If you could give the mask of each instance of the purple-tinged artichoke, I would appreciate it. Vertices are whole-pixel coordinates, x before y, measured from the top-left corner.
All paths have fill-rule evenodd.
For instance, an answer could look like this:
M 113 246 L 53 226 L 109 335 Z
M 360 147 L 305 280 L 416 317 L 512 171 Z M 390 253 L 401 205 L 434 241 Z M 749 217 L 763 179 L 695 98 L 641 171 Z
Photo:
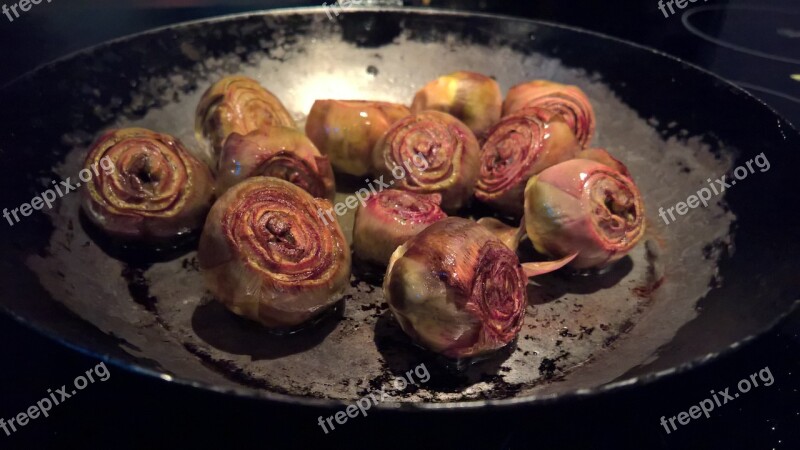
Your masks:
M 110 160 L 114 170 L 100 171 L 84 186 L 82 206 L 89 220 L 112 237 L 139 243 L 168 244 L 170 240 L 201 228 L 213 200 L 213 178 L 207 166 L 196 158 L 174 137 L 139 128 L 129 128 L 109 131 L 100 137 L 91 148 L 85 160 L 85 168 L 91 168 Z
M 355 255 L 362 260 L 382 265 L 387 265 L 394 251 L 405 242 L 432 224 L 447 217 L 440 207 L 441 196 L 437 194 L 428 195 L 398 190 L 386 190 L 371 197 L 357 210 L 353 235 L 353 246 Z
M 643 236 L 645 231 L 645 212 L 640 192 L 632 180 L 615 169 L 595 161 L 576 159 L 553 166 L 530 179 L 525 192 L 525 224 L 527 233 L 538 252 L 555 257 L 577 254 L 571 265 L 579 269 L 604 267 L 620 259 L 630 252 Z
M 399 247 L 392 256 L 383 285 L 385 295 L 393 314 L 406 334 L 419 344 L 435 352 L 454 359 L 478 357 L 500 349 L 514 341 L 522 327 L 527 303 L 526 285 L 529 277 L 557 270 L 569 261 L 528 264 L 525 268 L 520 263 L 515 252 L 483 226 L 471 220 L 451 217 L 434 223 Z
M 626 165 L 612 156 L 610 153 L 603 149 L 599 148 L 590 148 L 582 151 L 577 155 L 576 159 L 585 159 L 595 161 L 610 167 L 621 173 L 623 175 L 632 179 L 632 177 Z
M 298 129 L 277 126 L 264 128 L 243 136 L 235 132 L 226 141 L 220 158 L 216 192 L 220 195 L 236 184 L 248 178 L 256 176 L 270 176 L 288 181 L 302 188 L 314 197 L 327 199 L 333 201 L 335 194 L 335 184 L 334 175 L 329 160 L 321 154 L 310 140 Z
M 536 80 L 514 86 L 509 92 L 503 104 L 503 116 L 509 115 L 528 107 L 541 107 L 562 115 L 574 133 L 582 147 L 588 146 L 594 135 L 596 124 L 595 113 L 589 100 L 581 89 L 575 86 L 570 86 L 544 80 Z
M 384 291 L 391 310 L 405 332 L 416 342 L 433 351 L 455 359 L 479 356 L 502 348 L 514 340 L 522 327 L 527 300 L 526 293 L 527 280 L 516 255 L 485 228 L 470 220 L 459 218 L 447 218 L 429 227 L 397 249 L 391 259 L 384 283 Z
M 253 177 L 233 186 L 214 205 L 207 219 L 200 242 L 198 257 L 208 288 L 218 300 L 234 313 L 272 328 L 288 328 L 295 327 L 315 318 L 340 300 L 349 282 L 351 267 L 350 251 L 338 223 L 325 221 L 319 216 L 320 211 L 332 208 L 327 200 L 314 198 L 304 190 L 284 180 L 270 177 Z
M 505 117 L 490 130 L 481 152 L 480 171 L 476 191 L 476 199 L 507 215 L 520 218 L 524 211 L 524 190 L 528 180 L 546 168 L 573 158 L 579 153 L 580 147 L 573 133 L 561 116 L 548 110 L 534 107 L 524 109 Z
M 386 177 L 397 188 L 423 194 L 442 194 L 442 208 L 449 212 L 456 211 L 468 203 L 474 191 L 478 173 L 479 144 L 471 130 L 459 120 L 448 114 L 436 111 L 426 111 L 403 118 L 394 124 L 376 145 L 373 156 L 374 166 L 377 174 Z

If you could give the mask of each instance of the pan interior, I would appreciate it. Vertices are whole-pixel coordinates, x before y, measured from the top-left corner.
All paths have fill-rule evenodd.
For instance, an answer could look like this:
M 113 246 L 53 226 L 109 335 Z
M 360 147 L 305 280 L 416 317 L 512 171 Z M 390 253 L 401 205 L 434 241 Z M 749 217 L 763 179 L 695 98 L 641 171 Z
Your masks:
M 577 64 L 572 50 L 560 55 L 553 43 L 587 40 L 611 53 L 622 50 L 642 55 L 641 66 L 654 57 L 672 71 L 680 65 L 641 50 L 571 31 L 520 21 L 392 12 L 345 14 L 340 22 L 329 21 L 324 14 L 298 13 L 243 17 L 189 25 L 136 37 L 73 58 L 18 83 L 24 89 L 64 74 L 55 86 L 71 103 L 50 105 L 58 115 L 29 104 L 33 124 L 19 131 L 37 145 L 24 147 L 17 136 L 6 141 L 30 153 L 48 153 L 49 168 L 25 182 L 30 192 L 40 192 L 54 179 L 76 178 L 89 145 L 103 128 L 139 126 L 174 135 L 199 153 L 193 130 L 194 110 L 204 90 L 223 75 L 242 74 L 255 78 L 281 98 L 300 124 L 316 98 L 369 99 L 409 103 L 416 90 L 435 77 L 458 70 L 471 70 L 495 77 L 505 91 L 516 83 L 540 77 L 580 86 L 592 100 L 599 121 L 595 146 L 604 147 L 628 165 L 644 196 L 649 230 L 643 243 L 608 272 L 585 275 L 562 273 L 542 277 L 529 287 L 530 306 L 516 348 L 457 373 L 408 341 L 389 312 L 381 291 L 382 269 L 358 265 L 340 308 L 315 327 L 294 335 L 278 337 L 229 313 L 205 292 L 194 250 L 175 255 L 117 258 L 116 249 L 94 233 L 79 215 L 79 194 L 65 195 L 54 208 L 11 231 L 37 235 L 21 239 L 15 249 L 21 268 L 5 262 L 11 291 L 25 297 L 3 300 L 4 306 L 27 320 L 84 347 L 172 376 L 228 389 L 350 401 L 383 389 L 389 402 L 432 403 L 508 398 L 569 392 L 660 369 L 659 352 L 701 314 L 697 303 L 721 285 L 720 263 L 733 253 L 732 225 L 738 220 L 723 196 L 668 225 L 658 215 L 659 208 L 672 206 L 732 169 L 741 155 L 755 150 L 698 129 L 690 114 L 677 116 L 623 97 L 625 76 L 598 66 Z M 788 301 L 773 302 L 763 319 L 743 324 L 729 335 L 741 339 L 787 307 Z M 339 177 L 337 202 L 365 186 L 366 180 Z M 396 379 L 424 363 L 431 377 L 412 376 L 419 384 L 402 387 Z M 47 123 L 48 133 L 34 141 L 37 120 Z M 347 236 L 352 235 L 352 213 L 340 219 Z M 662 101 L 670 96 L 639 90 L 636 95 Z M 724 336 L 713 350 L 720 350 L 736 340 Z M 702 353 L 702 347 L 682 354 L 683 362 Z M 670 85 L 677 97 L 692 95 Z M 25 272 L 11 281 L 9 273 Z

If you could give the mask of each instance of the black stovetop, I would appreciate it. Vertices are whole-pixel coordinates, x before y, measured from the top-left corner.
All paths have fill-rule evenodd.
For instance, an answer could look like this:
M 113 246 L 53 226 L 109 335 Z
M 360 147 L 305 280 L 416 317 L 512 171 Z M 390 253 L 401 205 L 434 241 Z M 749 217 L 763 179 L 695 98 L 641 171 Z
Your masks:
M 334 448 L 374 448 L 404 446 L 415 448 L 568 449 L 636 448 L 641 449 L 800 449 L 800 311 L 776 329 L 737 351 L 688 374 L 664 380 L 637 390 L 512 414 L 431 415 L 427 423 L 417 421 L 411 429 L 401 416 L 369 417 L 327 436 L 315 429 L 317 412 L 297 408 L 267 406 L 255 401 L 234 399 L 165 383 L 113 368 L 109 381 L 92 386 L 53 410 L 49 418 L 35 420 L 7 438 L 0 427 L 0 448 L 189 448 L 193 447 Z M 420 0 L 407 3 L 507 14 L 564 23 L 609 34 L 665 51 L 708 69 L 748 89 L 795 124 L 800 124 L 800 1 L 787 0 L 752 3 L 718 0 L 688 3 L 686 10 L 660 11 L 656 0 L 641 0 L 501 2 Z M 0 85 L 41 64 L 84 47 L 138 31 L 187 20 L 277 6 L 319 6 L 318 2 L 164 0 L 114 1 L 115 6 L 98 0 L 42 3 L 12 23 L 0 14 Z M 0 418 L 8 419 L 47 396 L 47 390 L 57 388 L 97 364 L 95 360 L 62 347 L 0 314 Z M 709 396 L 709 391 L 721 389 L 767 366 L 776 380 L 772 386 L 754 391 L 731 405 L 715 410 L 710 418 L 695 420 L 667 435 L 658 418 L 685 410 Z

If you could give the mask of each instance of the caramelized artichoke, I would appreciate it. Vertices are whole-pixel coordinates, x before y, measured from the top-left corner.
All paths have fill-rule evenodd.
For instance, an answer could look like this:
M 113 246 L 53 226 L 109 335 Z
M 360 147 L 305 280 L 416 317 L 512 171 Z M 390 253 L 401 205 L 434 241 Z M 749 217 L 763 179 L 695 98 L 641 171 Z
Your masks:
M 335 180 L 329 160 L 321 155 L 312 142 L 298 129 L 276 126 L 264 128 L 243 136 L 235 132 L 226 140 L 220 159 L 217 183 L 218 196 L 240 181 L 255 176 L 270 176 L 288 181 L 302 188 L 315 197 L 333 200 L 335 193 Z
M 349 283 L 351 268 L 350 252 L 338 222 L 324 222 L 317 212 L 332 208 L 327 200 L 314 198 L 304 190 L 286 181 L 270 177 L 254 177 L 235 185 L 219 199 L 210 212 L 199 244 L 199 261 L 208 288 L 214 296 L 234 313 L 273 328 L 295 327 L 318 316 L 342 298 L 343 292 Z
M 359 207 L 356 214 L 353 238 L 354 253 L 359 259 L 382 265 L 387 265 L 393 253 L 398 247 L 430 225 L 447 217 L 440 207 L 441 196 L 437 194 L 426 195 L 397 190 L 387 190 L 369 198 L 364 205 Z
M 480 169 L 475 198 L 501 212 L 518 218 L 522 217 L 524 208 L 524 189 L 530 177 L 553 165 L 574 158 L 581 149 L 571 130 L 561 116 L 544 109 L 534 107 L 525 109 L 505 117 L 491 129 L 483 146 L 480 161 Z
M 525 226 L 524 222 L 519 226 L 514 227 L 507 225 L 501 221 L 494 218 L 487 217 L 476 221 L 488 230 L 511 250 L 515 252 L 517 251 L 523 238 L 526 236 Z M 557 270 L 565 266 L 574 260 L 578 256 L 577 252 L 567 255 L 559 260 L 523 263 L 522 266 L 524 272 L 528 278 L 549 273 Z
M 165 244 L 169 240 L 189 233 L 201 227 L 213 200 L 213 178 L 207 166 L 191 155 L 176 138 L 144 129 L 132 128 L 109 131 L 99 138 L 90 149 L 84 164 L 85 169 L 110 161 L 113 165 L 114 171 L 96 171 L 95 176 L 86 183 L 82 199 L 82 207 L 90 221 L 113 237 L 143 243 Z
M 632 180 L 611 167 L 590 160 L 574 159 L 549 168 L 529 180 L 525 193 L 525 223 L 527 234 L 539 252 L 556 257 L 577 254 L 571 266 L 580 269 L 602 267 L 621 259 L 639 242 L 645 231 L 645 214 L 641 194 Z
M 405 332 L 416 342 L 433 351 L 454 359 L 480 356 L 502 348 L 514 340 L 522 327 L 527 300 L 526 293 L 527 279 L 516 255 L 489 231 L 475 222 L 460 218 L 447 218 L 430 226 L 398 248 L 392 256 L 384 283 L 384 291 L 391 310 Z
M 577 156 L 576 159 L 585 159 L 595 161 L 610 167 L 621 173 L 623 175 L 632 179 L 632 177 L 626 165 L 615 158 L 605 150 L 600 148 L 593 148 L 589 149 L 582 150 Z
M 372 172 L 372 152 L 377 142 L 393 123 L 411 113 L 406 106 L 386 102 L 362 101 L 317 100 L 310 111 L 306 125 L 306 133 L 323 154 L 329 157 L 333 166 L 337 171 L 356 176 L 364 176 Z
M 411 110 L 414 114 L 426 110 L 435 110 L 451 114 L 462 121 L 479 137 L 483 137 L 488 130 L 500 119 L 503 99 L 501 89 L 496 81 L 484 75 L 472 72 L 460 71 L 439 78 L 429 83 L 415 95 Z
M 195 133 L 199 142 L 207 142 L 211 150 L 213 163 L 216 164 L 226 138 L 233 133 L 244 135 L 268 126 L 277 126 L 296 127 L 295 123 L 290 114 L 278 98 L 260 85 L 257 81 L 243 76 L 228 76 L 213 84 L 203 95 L 197 107 L 195 119 Z
M 394 124 L 376 145 L 373 157 L 375 170 L 378 174 L 391 179 L 395 187 L 413 192 L 429 194 L 438 193 L 442 195 L 442 208 L 450 213 L 466 205 L 473 194 L 478 172 L 479 144 L 471 130 L 456 118 L 448 114 L 436 111 L 425 111 L 404 118 Z M 416 164 L 421 159 L 425 164 Z
M 509 91 L 503 106 L 503 115 L 509 115 L 528 107 L 541 107 L 562 115 L 574 133 L 582 147 L 587 146 L 592 140 L 595 129 L 595 115 L 591 104 L 582 90 L 575 86 L 570 86 L 543 80 L 536 80 L 515 86 Z

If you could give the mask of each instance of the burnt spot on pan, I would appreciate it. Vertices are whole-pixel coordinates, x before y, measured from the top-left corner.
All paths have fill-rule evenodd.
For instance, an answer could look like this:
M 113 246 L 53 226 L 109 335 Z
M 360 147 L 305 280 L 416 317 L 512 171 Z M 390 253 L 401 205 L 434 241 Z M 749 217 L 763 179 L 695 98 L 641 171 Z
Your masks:
M 134 301 L 142 306 L 148 311 L 157 315 L 157 299 L 149 293 L 149 287 L 144 275 L 150 264 L 139 265 L 127 264 L 122 271 L 122 277 L 127 281 L 129 293 Z

